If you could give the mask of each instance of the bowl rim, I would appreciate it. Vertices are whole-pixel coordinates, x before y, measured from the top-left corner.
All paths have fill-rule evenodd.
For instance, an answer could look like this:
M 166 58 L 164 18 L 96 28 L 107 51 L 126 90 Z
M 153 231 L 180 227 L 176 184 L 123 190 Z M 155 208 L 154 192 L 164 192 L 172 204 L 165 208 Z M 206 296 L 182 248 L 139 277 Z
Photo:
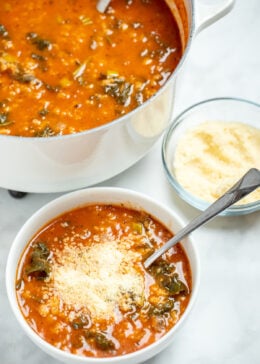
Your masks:
M 195 109 L 205 104 L 217 102 L 231 102 L 244 103 L 249 105 L 260 109 L 260 103 L 250 100 L 242 98 L 226 96 L 227 97 L 219 97 L 207 99 L 198 102 L 188 107 L 178 114 L 173 120 L 166 131 L 162 141 L 161 156 L 164 169 L 169 182 L 174 188 L 178 195 L 186 202 L 190 205 L 202 211 L 209 207 L 211 203 L 208 202 L 192 194 L 188 191 L 184 189 L 180 183 L 178 182 L 168 165 L 167 160 L 167 149 L 170 142 L 172 136 L 174 132 L 177 128 L 182 122 L 184 117 Z M 235 205 L 228 208 L 218 215 L 220 216 L 235 216 L 242 215 L 254 212 L 260 210 L 260 200 L 242 205 Z
M 96 199 L 96 203 L 101 203 L 106 194 L 115 196 L 124 197 L 125 205 L 131 208 L 136 209 L 140 208 L 149 213 L 149 209 L 146 209 L 142 206 L 147 203 L 154 207 L 159 208 L 161 212 L 165 212 L 170 219 L 175 225 L 184 226 L 185 222 L 175 211 L 149 196 L 129 189 L 116 187 L 92 187 L 68 193 L 53 200 L 43 206 L 34 213 L 24 224 L 20 229 L 13 241 L 8 255 L 5 274 L 6 289 L 9 303 L 14 314 L 24 333 L 40 348 L 45 352 L 54 357 L 63 361 L 89 364 L 100 363 L 104 364 L 123 363 L 136 359 L 143 357 L 141 360 L 146 360 L 157 354 L 167 346 L 172 338 L 186 319 L 188 315 L 193 307 L 198 294 L 200 279 L 200 262 L 197 249 L 192 237 L 186 238 L 191 250 L 192 258 L 195 269 L 191 266 L 192 274 L 192 293 L 187 307 L 177 323 L 163 336 L 157 341 L 148 346 L 134 352 L 124 355 L 101 358 L 82 356 L 64 351 L 50 344 L 42 338 L 28 325 L 21 312 L 17 300 L 15 290 L 15 282 L 13 279 L 16 275 L 17 264 L 21 255 L 29 240 L 23 241 L 23 235 L 31 228 L 36 233 L 34 225 L 38 220 L 55 207 L 60 208 L 60 213 L 55 213 L 53 217 L 44 219 L 45 222 L 39 224 L 42 226 L 53 218 L 73 209 L 95 203 L 87 200 L 92 193 L 97 193 L 101 194 L 100 200 Z M 72 199 L 82 197 L 82 203 L 68 207 L 67 205 Z M 168 228 L 167 223 L 151 213 L 154 217 Z M 115 205 L 120 205 L 124 202 L 120 201 L 111 203 Z M 18 254 L 18 259 L 15 257 L 17 248 L 21 247 Z M 136 203 L 137 199 L 142 203 Z M 185 253 L 188 255 L 184 246 Z M 103 203 L 108 205 L 108 202 Z

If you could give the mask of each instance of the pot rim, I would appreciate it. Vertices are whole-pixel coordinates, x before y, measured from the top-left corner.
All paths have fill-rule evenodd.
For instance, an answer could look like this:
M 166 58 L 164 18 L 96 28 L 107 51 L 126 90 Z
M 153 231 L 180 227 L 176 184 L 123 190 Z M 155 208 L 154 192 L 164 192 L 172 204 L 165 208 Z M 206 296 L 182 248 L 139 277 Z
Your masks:
M 94 128 L 88 129 L 84 131 L 71 134 L 53 136 L 50 138 L 21 136 L 9 135 L 0 135 L 0 141 L 6 138 L 10 139 L 15 140 L 37 141 L 43 142 L 47 141 L 54 140 L 74 138 L 78 136 L 78 135 L 83 136 L 108 129 L 113 126 L 124 122 L 128 118 L 135 114 L 138 110 L 142 110 L 144 108 L 162 93 L 174 79 L 180 71 L 189 51 L 191 46 L 191 42 L 195 34 L 195 19 L 194 4 L 194 0 L 188 0 L 190 7 L 190 19 L 187 17 L 189 25 L 188 37 L 186 46 L 184 50 L 181 58 L 177 66 L 174 70 L 171 75 L 165 83 L 153 96 L 148 99 L 141 105 L 124 115 L 100 126 Z M 188 10 L 184 0 L 182 0 L 188 14 Z

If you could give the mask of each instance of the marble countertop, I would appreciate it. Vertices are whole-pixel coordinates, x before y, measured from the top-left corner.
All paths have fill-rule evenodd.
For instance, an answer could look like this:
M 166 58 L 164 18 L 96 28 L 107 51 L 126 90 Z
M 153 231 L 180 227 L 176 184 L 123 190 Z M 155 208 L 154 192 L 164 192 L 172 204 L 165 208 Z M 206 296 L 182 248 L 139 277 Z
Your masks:
M 252 214 L 239 217 L 219 217 L 194 233 L 201 261 L 201 283 L 197 302 L 189 318 L 170 347 L 154 358 L 145 364 L 166 364 L 170 363 L 187 364 L 242 364 L 246 363 L 255 364 L 260 363 L 260 316 L 259 312 L 260 290 L 260 211 Z M 227 16 L 203 31 L 196 39 L 184 67 L 182 81 L 179 85 L 175 113 L 198 101 L 216 96 L 234 96 L 250 99 L 260 103 L 260 25 L 259 21 L 260 7 L 260 0 L 237 0 L 235 7 Z M 4 277 L 5 265 L 9 249 L 16 234 L 24 222 L 39 208 L 60 194 L 31 194 L 20 200 L 16 200 L 10 197 L 6 190 L 0 189 L 0 323 L 1 330 L 0 351 L 0 360 L 2 364 L 24 363 L 28 364 L 59 363 L 40 350 L 25 336 L 10 310 L 6 295 Z M 159 200 L 178 212 L 184 220 L 188 221 L 199 213 L 195 209 L 189 206 L 178 197 L 167 182 L 161 160 L 161 139 L 146 157 L 127 171 L 99 185 L 126 187 L 145 193 Z

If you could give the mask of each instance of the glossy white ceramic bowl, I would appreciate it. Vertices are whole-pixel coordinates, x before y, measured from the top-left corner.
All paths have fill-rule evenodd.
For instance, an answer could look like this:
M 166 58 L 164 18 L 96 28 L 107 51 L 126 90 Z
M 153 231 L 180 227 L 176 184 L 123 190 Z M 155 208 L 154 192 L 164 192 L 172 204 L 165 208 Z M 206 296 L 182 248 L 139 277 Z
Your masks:
M 186 310 L 176 325 L 164 336 L 160 340 L 145 348 L 127 355 L 108 358 L 97 358 L 80 356 L 68 353 L 57 348 L 48 343 L 35 333 L 25 320 L 20 310 L 17 302 L 15 285 L 16 277 L 16 272 L 19 259 L 25 247 L 36 232 L 49 221 L 61 214 L 68 211 L 84 205 L 96 203 L 122 205 L 139 210 L 144 210 L 161 222 L 172 232 L 176 232 L 185 225 L 180 219 L 175 212 L 164 206 L 160 203 L 142 194 L 125 189 L 104 187 L 106 188 L 91 188 L 78 191 L 65 195 L 49 203 L 36 212 L 23 226 L 17 235 L 11 247 L 7 262 L 6 275 L 6 284 L 9 301 L 16 318 L 24 331 L 33 342 L 44 351 L 55 358 L 69 364 L 76 364 L 80 363 L 89 364 L 135 364 L 140 363 L 156 355 L 172 342 L 177 332 L 184 322 L 189 314 L 194 303 L 198 290 L 200 272 L 198 256 L 192 238 L 189 237 L 183 240 L 183 245 L 189 260 L 192 272 L 192 291 L 190 301 Z
M 260 104 L 248 100 L 228 97 L 205 100 L 191 106 L 176 117 L 164 137 L 162 145 L 162 158 L 165 171 L 169 181 L 179 196 L 185 201 L 194 207 L 203 211 L 211 204 L 192 194 L 184 188 L 178 181 L 175 175 L 173 164 L 176 148 L 181 137 L 189 130 L 206 121 L 234 122 L 239 122 L 255 128 L 260 129 Z M 260 210 L 260 200 L 251 203 L 234 205 L 226 209 L 221 215 L 234 216 L 248 214 Z M 251 167 L 259 168 L 259 166 L 253 166 Z

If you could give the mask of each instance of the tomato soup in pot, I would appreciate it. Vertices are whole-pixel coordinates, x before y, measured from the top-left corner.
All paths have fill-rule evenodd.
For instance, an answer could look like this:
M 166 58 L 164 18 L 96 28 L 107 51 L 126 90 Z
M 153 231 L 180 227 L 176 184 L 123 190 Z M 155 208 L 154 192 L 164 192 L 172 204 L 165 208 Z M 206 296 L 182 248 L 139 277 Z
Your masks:
M 1 77 L 0 100 L 0 134 L 30 137 L 45 137 L 76 133 L 97 127 L 116 119 L 141 105 L 163 86 L 174 70 L 182 57 L 183 49 L 180 30 L 171 10 L 164 0 L 112 0 L 106 12 L 102 14 L 96 10 L 96 0 L 28 1 L 9 0 L 2 3 L 0 10 L 0 71 Z

